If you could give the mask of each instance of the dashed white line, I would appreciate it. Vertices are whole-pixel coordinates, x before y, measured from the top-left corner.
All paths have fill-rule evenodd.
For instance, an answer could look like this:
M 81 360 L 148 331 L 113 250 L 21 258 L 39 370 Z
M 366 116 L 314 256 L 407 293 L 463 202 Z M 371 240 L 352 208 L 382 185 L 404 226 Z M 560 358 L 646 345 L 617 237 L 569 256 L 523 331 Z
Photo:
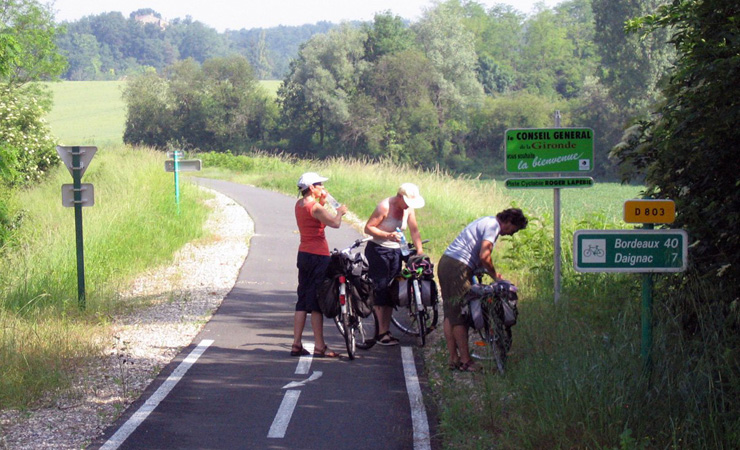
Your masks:
M 303 346 L 309 353 L 309 355 L 301 356 L 298 363 L 295 373 L 298 374 L 304 375 L 309 373 L 310 366 L 312 362 L 312 357 L 314 349 L 314 344 L 307 344 Z
M 403 346 L 401 350 L 404 373 L 405 380 L 410 403 L 413 432 L 414 450 L 431 450 L 431 445 L 428 421 L 414 361 L 412 348 Z
M 270 438 L 282 438 L 284 437 L 295 407 L 300 395 L 300 390 L 288 390 L 285 394 L 275 418 L 269 430 L 267 437 Z
M 101 448 L 101 450 L 115 450 L 127 439 L 146 418 L 170 392 L 190 368 L 214 341 L 212 340 L 203 340 L 199 344 L 180 364 L 175 370 L 155 392 L 116 432 Z

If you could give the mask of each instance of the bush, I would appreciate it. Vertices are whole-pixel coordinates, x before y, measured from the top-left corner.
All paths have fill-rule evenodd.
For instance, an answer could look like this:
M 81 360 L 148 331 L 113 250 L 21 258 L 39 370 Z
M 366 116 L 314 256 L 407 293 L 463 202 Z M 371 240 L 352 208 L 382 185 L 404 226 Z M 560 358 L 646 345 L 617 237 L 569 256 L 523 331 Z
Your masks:
M 56 153 L 55 144 L 48 127 L 43 118 L 45 111 L 36 95 L 23 93 L 6 89 L 0 92 L 0 162 L 0 182 L 8 186 L 20 186 L 39 180 L 46 171 L 58 164 L 60 160 Z

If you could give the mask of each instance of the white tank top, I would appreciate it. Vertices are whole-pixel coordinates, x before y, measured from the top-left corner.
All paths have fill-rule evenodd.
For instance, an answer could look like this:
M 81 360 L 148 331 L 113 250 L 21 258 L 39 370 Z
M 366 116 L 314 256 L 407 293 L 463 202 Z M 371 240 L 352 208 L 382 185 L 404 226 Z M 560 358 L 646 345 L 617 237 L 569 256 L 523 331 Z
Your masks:
M 396 228 L 400 228 L 403 232 L 407 227 L 407 220 L 409 212 L 412 208 L 408 208 L 403 211 L 402 219 L 393 218 L 389 213 L 377 227 L 381 230 L 388 232 L 395 232 Z M 400 248 L 400 244 L 397 242 L 382 238 L 373 237 L 371 241 L 381 246 L 389 248 Z

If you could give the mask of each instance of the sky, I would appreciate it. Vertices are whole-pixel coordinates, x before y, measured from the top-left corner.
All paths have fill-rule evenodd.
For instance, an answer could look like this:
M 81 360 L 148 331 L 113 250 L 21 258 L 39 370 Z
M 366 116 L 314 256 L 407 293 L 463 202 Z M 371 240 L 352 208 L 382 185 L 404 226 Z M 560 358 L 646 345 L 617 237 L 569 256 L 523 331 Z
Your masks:
M 118 11 L 127 19 L 130 13 L 139 9 L 150 8 L 161 14 L 165 20 L 189 17 L 219 31 L 272 27 L 280 25 L 290 26 L 315 23 L 321 21 L 340 23 L 344 21 L 359 20 L 363 21 L 372 20 L 376 13 L 389 10 L 394 14 L 413 21 L 418 20 L 424 10 L 433 6 L 432 0 L 39 0 L 39 3 L 51 5 L 57 22 L 74 21 L 89 15 Z M 510 4 L 522 13 L 531 13 L 535 4 L 542 3 L 549 8 L 555 6 L 561 0 L 476 0 L 486 8 L 498 3 Z

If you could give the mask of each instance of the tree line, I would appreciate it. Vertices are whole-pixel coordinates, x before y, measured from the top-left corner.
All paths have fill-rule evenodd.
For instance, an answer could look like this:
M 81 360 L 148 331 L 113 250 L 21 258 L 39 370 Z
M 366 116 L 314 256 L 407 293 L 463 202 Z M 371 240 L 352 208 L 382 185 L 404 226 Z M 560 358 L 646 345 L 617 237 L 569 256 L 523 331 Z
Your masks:
M 254 148 L 274 148 L 312 158 L 339 155 L 386 159 L 423 168 L 440 167 L 457 173 L 502 175 L 502 138 L 506 128 L 539 128 L 552 126 L 552 112 L 562 111 L 565 126 L 593 127 L 596 139 L 596 179 L 615 177 L 643 180 L 647 185 L 646 196 L 675 199 L 680 218 L 676 225 L 687 229 L 695 242 L 691 249 L 702 272 L 732 287 L 739 277 L 737 160 L 731 152 L 738 146 L 737 115 L 738 82 L 738 6 L 730 0 L 695 0 L 614 2 L 607 0 L 570 0 L 527 16 L 501 4 L 488 9 L 473 1 L 448 0 L 426 10 L 419 21 L 411 24 L 390 12 L 378 14 L 370 24 L 344 24 L 315 35 L 301 45 L 278 90 L 276 103 L 260 86 L 258 72 L 245 56 L 234 53 L 201 61 L 191 56 L 157 70 L 153 67 L 130 79 L 125 94 L 128 110 L 124 140 L 129 143 L 240 153 Z M 41 119 L 51 102 L 34 81 L 59 78 L 69 66 L 56 44 L 64 33 L 49 8 L 33 0 L 4 0 L 0 16 L 0 115 L 0 228 L 7 234 L 22 218 L 7 206 L 13 189 L 36 182 L 57 161 L 51 135 Z
M 489 176 L 502 173 L 503 158 L 501 145 L 505 128 L 537 128 L 553 126 L 553 112 L 560 110 L 564 118 L 563 126 L 593 127 L 596 139 L 595 177 L 613 180 L 618 174 L 607 153 L 621 138 L 624 125 L 634 117 L 644 117 L 650 105 L 660 98 L 655 82 L 666 73 L 672 52 L 665 33 L 658 32 L 644 39 L 625 34 L 622 26 L 627 19 L 649 13 L 661 2 L 646 0 L 616 7 L 606 0 L 570 0 L 527 16 L 504 4 L 487 9 L 473 1 L 452 0 L 434 4 L 417 23 L 411 24 L 388 11 L 377 15 L 371 23 L 338 25 L 305 41 L 292 59 L 278 94 L 279 107 L 274 116 L 262 116 L 272 126 L 259 125 L 262 140 L 244 139 L 240 144 L 186 140 L 195 148 L 243 151 L 252 147 L 277 148 L 304 156 L 320 157 L 338 155 L 385 158 L 422 167 L 441 167 L 456 172 L 474 172 Z M 155 143 L 136 137 L 146 121 L 131 117 L 131 143 Z M 178 66 L 179 62 L 158 73 L 164 79 Z M 248 58 L 252 77 L 261 78 L 253 61 Z
M 290 59 L 297 53 L 299 45 L 315 34 L 324 33 L 337 25 L 326 22 L 293 26 L 283 26 L 268 28 L 229 30 L 221 33 L 189 16 L 165 22 L 161 14 L 148 7 L 131 12 L 127 18 L 121 12 L 110 12 L 87 16 L 75 21 L 63 23 L 65 32 L 59 35 L 56 42 L 60 51 L 68 59 L 68 66 L 62 77 L 69 80 L 114 80 L 142 73 L 151 68 L 159 72 L 178 61 L 191 58 L 201 64 L 209 59 L 236 54 L 246 57 L 259 79 L 280 79 L 287 70 Z

